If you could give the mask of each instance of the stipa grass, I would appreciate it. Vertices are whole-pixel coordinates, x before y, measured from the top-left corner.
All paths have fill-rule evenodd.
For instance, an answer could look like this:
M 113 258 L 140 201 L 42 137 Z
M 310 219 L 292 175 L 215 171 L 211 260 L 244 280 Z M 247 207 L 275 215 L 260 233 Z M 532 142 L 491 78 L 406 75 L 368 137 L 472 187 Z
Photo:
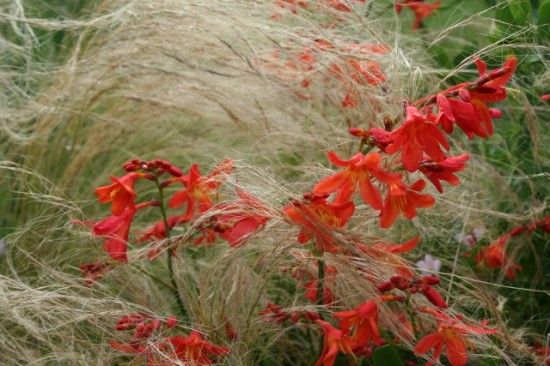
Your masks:
M 153 5 L 145 1 L 125 2 L 104 2 L 88 20 L 64 21 L 25 18 L 20 9 L 2 18 L 13 21 L 24 36 L 24 46 L 10 40 L 6 43 L 14 55 L 23 55 L 33 47 L 32 29 L 54 30 L 62 29 L 74 31 L 76 43 L 62 64 L 29 64 L 27 71 L 3 73 L 8 87 L 3 95 L 3 159 L 16 162 L 4 164 L 2 178 L 11 189 L 1 193 L 8 206 L 3 226 L 10 227 L 3 282 L 8 289 L 6 309 L 30 309 L 5 313 L 6 330 L 3 334 L 8 364 L 36 363 L 99 364 L 111 363 L 121 355 L 108 347 L 108 340 L 120 337 L 112 328 L 119 316 L 139 308 L 163 317 L 171 311 L 172 295 L 151 279 L 165 273 L 163 262 L 141 263 L 115 269 L 98 288 L 91 290 L 81 287 L 76 266 L 98 254 L 99 243 L 68 224 L 71 218 L 90 218 L 99 212 L 92 202 L 91 188 L 104 184 L 127 158 L 167 158 L 185 167 L 196 161 L 209 165 L 228 156 L 243 161 L 223 198 L 229 196 L 231 184 L 256 194 L 273 212 L 311 187 L 311 183 L 328 174 L 324 161 L 324 150 L 333 147 L 344 153 L 355 148 L 346 133 L 346 126 L 381 126 L 386 117 L 395 118 L 401 114 L 403 100 L 414 99 L 435 77 L 425 75 L 431 68 L 418 62 L 417 53 L 402 47 L 398 33 L 378 31 L 387 27 L 384 19 L 364 18 L 360 4 L 344 15 L 319 2 L 320 13 L 283 13 L 281 20 L 269 21 L 271 15 L 282 10 L 273 4 L 217 1 L 167 2 Z M 176 272 L 193 320 L 214 341 L 232 347 L 225 364 L 310 364 L 319 355 L 315 333 L 299 326 L 269 326 L 257 312 L 274 299 L 287 310 L 316 310 L 316 305 L 304 305 L 302 292 L 280 269 L 296 267 L 309 254 L 295 244 L 295 230 L 287 226 L 281 216 L 274 216 L 264 231 L 253 236 L 245 246 L 232 251 L 221 244 L 209 249 L 185 248 L 176 259 Z M 464 185 L 440 198 L 436 209 L 423 213 L 416 222 L 400 224 L 388 233 L 378 230 L 376 213 L 361 205 L 348 232 L 398 242 L 420 233 L 423 238 L 433 238 L 426 247 L 444 259 L 444 295 L 455 298 L 475 316 L 488 314 L 501 327 L 490 283 L 478 288 L 475 276 L 459 259 L 463 253 L 452 239 L 456 233 L 482 225 L 491 230 L 494 217 L 521 222 L 544 211 L 544 204 L 537 203 L 525 214 L 500 212 L 501 201 L 518 201 L 504 179 L 479 154 L 461 176 Z M 350 46 L 358 40 L 376 45 L 389 44 L 387 53 L 367 52 L 368 58 L 380 64 L 386 76 L 386 88 L 360 85 L 354 78 L 331 74 L 332 64 L 343 68 L 360 54 Z M 360 277 L 348 256 L 330 255 L 326 261 L 339 269 L 334 290 L 344 310 L 378 294 L 375 288 Z M 494 344 L 485 337 L 476 338 L 477 347 L 511 364 L 533 354 L 513 332 L 507 332 Z M 362 256 L 353 258 L 382 281 L 388 278 L 387 264 L 397 259 L 391 256 L 383 260 Z M 380 310 L 384 325 L 397 333 L 395 316 L 386 305 Z M 298 62 L 303 55 L 316 57 L 316 66 L 312 71 Z M 228 339 L 224 329 L 229 322 L 240 336 L 235 342 Z M 350 92 L 358 107 L 341 107 Z M 334 46 L 321 53 L 320 37 Z M 73 339 L 72 347 L 58 347 L 61 339 Z M 89 315 L 84 323 L 77 315 L 82 306 Z M 29 85 L 20 85 L 19 76 L 34 81 Z M 331 28 L 321 27 L 331 20 L 339 24 Z M 14 332 L 11 321 L 19 322 Z M 29 312 L 37 316 L 31 323 Z

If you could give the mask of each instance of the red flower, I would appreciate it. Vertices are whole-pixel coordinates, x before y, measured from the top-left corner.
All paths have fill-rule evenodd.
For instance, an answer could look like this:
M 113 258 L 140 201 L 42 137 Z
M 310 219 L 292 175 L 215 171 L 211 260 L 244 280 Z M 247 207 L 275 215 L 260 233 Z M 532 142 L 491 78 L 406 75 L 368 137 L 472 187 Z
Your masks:
M 349 128 L 348 131 L 350 134 L 356 137 L 361 137 L 362 139 L 366 139 L 368 143 L 377 147 L 381 150 L 385 152 L 386 147 L 392 142 L 391 137 L 391 133 L 381 128 L 371 128 L 366 130 L 359 128 Z
M 437 121 L 447 133 L 451 133 L 453 129 L 453 123 L 456 123 L 466 134 L 471 139 L 476 135 L 484 139 L 493 134 L 493 126 L 492 119 L 500 117 L 502 113 L 498 110 L 489 108 L 487 104 L 501 101 L 506 98 L 506 92 L 505 85 L 513 75 L 517 64 L 517 59 L 514 57 L 509 57 L 501 68 L 487 72 L 485 63 L 477 58 L 476 65 L 480 74 L 480 78 L 475 83 L 464 83 L 457 85 L 442 92 L 436 97 L 439 108 L 439 114 Z M 449 97 L 448 95 L 458 93 L 460 99 Z
M 450 147 L 445 137 L 435 124 L 426 119 L 426 116 L 422 115 L 415 107 L 409 106 L 407 109 L 407 114 L 405 122 L 398 128 L 391 133 L 392 142 L 387 146 L 386 151 L 389 155 L 401 150 L 401 158 L 403 165 L 407 171 L 413 172 L 418 169 L 424 152 L 435 162 L 439 162 L 447 158 L 439 145 L 448 150 Z
M 539 99 L 544 102 L 549 101 L 550 101 L 550 94 L 545 94 L 541 96 L 540 95 Z
M 154 239 L 160 240 L 166 238 L 166 230 L 165 225 L 163 220 L 160 220 L 152 226 L 146 230 L 143 234 L 138 240 L 139 242 L 148 241 Z M 177 224 L 183 222 L 182 215 L 178 216 L 174 216 L 168 217 L 168 229 L 170 230 L 174 228 Z
M 270 209 L 254 196 L 238 188 L 236 192 L 239 197 L 237 200 L 220 206 L 223 212 L 216 216 L 217 221 L 221 226 L 225 228 L 220 235 L 224 239 L 233 247 L 237 247 L 243 244 L 250 235 L 255 232 L 267 223 L 271 216 Z
M 440 7 L 442 1 L 438 0 L 433 3 L 429 4 L 424 2 L 424 0 L 403 0 L 402 2 L 395 5 L 397 13 L 401 12 L 402 8 L 407 7 L 413 11 L 415 16 L 415 20 L 413 24 L 413 30 L 416 30 L 422 27 L 423 20 L 432 14 L 436 10 Z
M 355 206 L 352 202 L 348 202 L 333 204 L 326 201 L 327 195 L 320 196 L 313 194 L 304 194 L 305 202 L 295 201 L 284 207 L 283 211 L 290 221 L 301 227 L 298 237 L 298 243 L 305 244 L 313 238 L 315 238 L 317 248 L 324 251 L 335 252 L 339 249 L 334 246 L 334 238 L 332 232 L 335 229 L 344 227 L 354 212 Z
M 444 160 L 439 162 L 435 162 L 428 160 L 422 162 L 419 169 L 432 183 L 440 193 L 443 193 L 443 188 L 440 181 L 443 180 L 456 187 L 460 182 L 458 176 L 452 174 L 463 170 L 467 161 L 469 160 L 469 154 L 462 154 L 454 157 L 448 157 Z
M 96 188 L 95 193 L 101 203 L 105 203 L 112 202 L 112 214 L 118 216 L 127 208 L 132 208 L 134 205 L 134 201 L 136 197 L 136 194 L 133 188 L 135 181 L 142 176 L 140 173 L 131 172 L 120 178 L 115 177 L 111 177 L 113 184 Z
M 334 151 L 329 151 L 327 155 L 332 164 L 339 167 L 345 167 L 345 169 L 321 180 L 314 188 L 313 193 L 317 195 L 328 194 L 336 192 L 338 193 L 333 203 L 342 203 L 350 200 L 351 195 L 355 192 L 357 186 L 359 186 L 360 194 L 363 201 L 375 209 L 380 210 L 383 208 L 382 198 L 377 188 L 373 186 L 372 179 L 375 178 L 385 183 L 389 183 L 399 178 L 399 174 L 390 174 L 381 169 L 381 156 L 377 153 L 370 153 L 365 155 L 358 153 L 348 160 L 342 160 Z
M 174 356 L 179 360 L 185 362 L 189 362 L 195 365 L 212 365 L 220 355 L 221 356 L 229 353 L 229 348 L 225 347 L 220 347 L 213 344 L 204 339 L 200 333 L 196 331 L 192 331 L 188 336 L 174 336 L 166 338 L 166 344 L 171 345 Z
M 346 4 L 346 2 L 339 0 L 326 0 L 327 4 L 327 6 L 334 8 L 336 10 L 343 12 L 351 12 L 351 10 L 350 6 Z M 365 0 L 353 0 L 361 3 L 365 3 Z
M 412 186 L 408 187 L 400 180 L 397 182 L 390 184 L 389 188 L 382 211 L 380 215 L 380 226 L 383 228 L 387 228 L 392 225 L 401 212 L 409 221 L 416 216 L 416 208 L 427 208 L 433 206 L 435 202 L 434 198 L 427 194 L 423 194 L 417 193 L 425 188 L 425 181 L 421 180 L 416 181 Z
M 465 366 L 468 362 L 468 352 L 467 354 L 468 343 L 467 336 L 470 334 L 494 334 L 497 330 L 488 329 L 482 326 L 480 327 L 469 326 L 456 319 L 450 317 L 436 310 L 429 311 L 438 318 L 438 330 L 423 337 L 417 344 L 414 350 L 416 354 L 421 355 L 428 353 L 431 350 L 433 350 L 433 355 L 429 364 L 436 363 L 445 346 L 449 363 L 453 366 Z
M 233 169 L 233 164 L 231 160 L 226 160 L 216 167 L 210 175 L 204 177 L 200 175 L 199 165 L 193 164 L 189 171 L 189 175 L 176 179 L 186 186 L 186 188 L 175 192 L 169 202 L 169 207 L 173 208 L 177 208 L 187 204 L 187 209 L 181 221 L 188 221 L 192 219 L 197 211 L 200 213 L 204 213 L 213 206 L 211 195 L 220 187 L 223 178 L 225 174 L 229 174 Z
M 352 340 L 344 334 L 341 330 L 335 328 L 328 322 L 321 320 L 315 321 L 321 326 L 324 334 L 323 349 L 319 359 L 315 366 L 333 366 L 339 352 L 350 354 L 352 353 Z
M 106 237 L 104 244 L 104 248 L 111 257 L 115 260 L 125 263 L 128 261 L 127 254 L 127 243 L 129 235 L 129 231 L 135 214 L 137 210 L 134 208 L 127 207 L 119 216 L 112 215 L 94 224 L 92 229 L 93 235 Z
M 107 263 L 100 261 L 85 264 L 81 264 L 79 268 L 84 277 L 84 281 L 86 286 L 90 287 L 91 286 L 105 275 L 110 269 Z
M 510 234 L 505 234 L 487 247 L 481 249 L 477 254 L 475 258 L 477 263 L 484 263 L 489 268 L 500 268 L 504 270 L 507 278 L 514 280 L 516 276 L 516 271 L 521 270 L 521 266 L 512 262 L 506 253 L 505 247 L 511 236 Z
M 347 311 L 343 311 L 334 313 L 334 318 L 340 320 L 340 328 L 344 334 L 349 335 L 352 340 L 352 347 L 354 352 L 359 352 L 369 346 L 371 342 L 378 346 L 382 345 L 384 342 L 381 337 L 377 322 L 378 320 L 378 306 L 376 300 L 370 300 L 361 304 L 355 309 Z

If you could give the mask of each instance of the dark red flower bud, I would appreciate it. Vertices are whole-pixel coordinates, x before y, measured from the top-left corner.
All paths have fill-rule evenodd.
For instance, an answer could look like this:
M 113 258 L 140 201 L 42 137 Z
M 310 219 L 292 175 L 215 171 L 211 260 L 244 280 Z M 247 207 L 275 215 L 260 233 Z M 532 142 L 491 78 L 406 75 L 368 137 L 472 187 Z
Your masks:
M 128 172 L 133 172 L 139 170 L 143 162 L 137 159 L 133 159 L 123 164 L 123 169 Z
M 310 311 L 306 311 L 304 314 L 306 318 L 312 321 L 315 321 L 320 319 L 320 317 L 318 313 Z
M 383 293 L 391 290 L 395 287 L 394 283 L 391 281 L 386 281 L 379 285 L 378 285 L 377 289 L 381 292 Z
M 519 226 L 514 228 L 509 232 L 510 236 L 516 236 L 522 233 L 526 230 L 526 228 L 522 226 Z
M 391 277 L 390 280 L 393 284 L 397 285 L 398 284 L 404 280 L 404 278 L 399 275 L 395 275 Z
M 423 289 L 423 293 L 426 298 L 433 304 L 438 307 L 443 308 L 447 308 L 448 306 L 447 304 L 439 292 L 435 289 L 433 287 L 427 286 L 427 288 Z
M 420 281 L 422 284 L 433 285 L 431 286 L 436 285 L 440 283 L 440 280 L 438 276 L 431 274 L 432 275 L 427 275 L 422 277 L 420 280 Z
M 166 324 L 168 328 L 172 328 L 176 326 L 178 322 L 177 318 L 173 315 L 169 315 L 166 320 Z
M 401 290 L 405 290 L 409 288 L 411 286 L 411 282 L 407 280 L 403 279 L 403 280 L 399 282 L 396 286 L 397 288 Z

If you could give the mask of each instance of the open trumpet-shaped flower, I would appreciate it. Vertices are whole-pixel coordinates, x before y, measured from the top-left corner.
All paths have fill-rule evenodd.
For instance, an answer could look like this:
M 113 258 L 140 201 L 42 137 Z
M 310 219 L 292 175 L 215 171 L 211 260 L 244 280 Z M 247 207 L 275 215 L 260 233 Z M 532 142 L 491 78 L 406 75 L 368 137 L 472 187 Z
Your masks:
M 315 237 L 317 248 L 323 251 L 337 252 L 338 248 L 334 244 L 335 240 L 332 232 L 336 229 L 344 227 L 354 212 L 355 208 L 354 202 L 334 203 L 329 203 L 326 201 L 327 195 L 304 194 L 305 201 L 294 201 L 283 208 L 283 212 L 291 222 L 301 227 L 298 237 L 298 243 L 305 244 Z
M 432 360 L 427 364 L 431 365 L 437 362 L 441 355 L 444 348 L 446 349 L 446 354 L 450 364 L 453 366 L 465 366 L 468 362 L 468 335 L 472 335 L 495 334 L 496 330 L 487 328 L 483 326 L 469 326 L 457 319 L 452 318 L 437 310 L 432 310 L 431 313 L 436 316 L 438 323 L 438 329 L 434 332 L 423 337 L 417 344 L 414 350 L 416 354 L 422 355 L 432 351 Z
M 441 0 L 438 0 L 433 3 L 427 3 L 423 0 L 404 0 L 400 2 L 395 4 L 396 12 L 400 13 L 403 8 L 407 8 L 411 9 L 414 13 L 415 19 L 413 25 L 413 30 L 416 30 L 422 27 L 424 19 L 428 17 L 439 8 L 441 4 Z
M 434 198 L 427 194 L 417 193 L 425 188 L 425 181 L 419 180 L 409 187 L 400 180 L 390 184 L 390 185 L 380 217 L 380 225 L 382 228 L 386 228 L 390 227 L 401 213 L 409 220 L 413 219 L 416 215 L 416 208 L 427 208 L 433 206 L 435 202 Z
M 313 189 L 313 193 L 319 195 L 337 192 L 335 203 L 347 202 L 358 186 L 362 200 L 373 208 L 379 210 L 383 208 L 382 198 L 379 191 L 373 184 L 373 178 L 388 184 L 399 178 L 399 174 L 390 174 L 381 169 L 381 158 L 379 153 L 370 153 L 365 155 L 358 153 L 348 160 L 342 160 L 334 151 L 329 151 L 327 155 L 330 162 L 334 165 L 345 169 L 321 180 Z
M 182 220 L 187 221 L 191 220 L 197 212 L 202 213 L 213 207 L 213 202 L 211 197 L 221 185 L 225 174 L 229 174 L 233 169 L 233 164 L 231 160 L 226 160 L 216 167 L 209 176 L 201 176 L 198 164 L 193 164 L 189 171 L 188 175 L 177 179 L 186 187 L 174 193 L 169 202 L 169 207 L 174 208 L 178 208 L 186 204 L 187 208 Z
M 215 345 L 209 342 L 197 331 L 193 331 L 187 336 L 173 336 L 166 339 L 167 344 L 171 345 L 172 351 L 177 360 L 199 366 L 208 365 L 212 365 L 219 357 L 229 353 L 229 348 Z
M 324 334 L 323 348 L 320 357 L 315 366 L 333 366 L 337 357 L 338 353 L 351 354 L 352 352 L 352 340 L 340 330 L 334 327 L 328 322 L 321 320 L 315 321 L 321 326 Z
M 119 216 L 112 215 L 94 224 L 92 231 L 94 235 L 106 237 L 104 244 L 105 251 L 115 260 L 125 263 L 128 261 L 127 254 L 127 243 L 130 229 L 134 216 L 136 212 L 135 208 L 131 208 L 127 207 Z
M 379 346 L 384 343 L 381 337 L 377 322 L 378 322 L 378 305 L 376 300 L 369 300 L 359 305 L 356 309 L 334 313 L 334 317 L 340 321 L 340 327 L 342 331 L 345 334 L 349 335 L 352 341 L 352 347 L 355 352 L 359 352 L 367 347 L 371 342 Z
M 494 70 L 488 71 L 484 62 L 478 59 L 476 61 L 476 65 L 480 74 L 480 78 L 475 83 L 462 83 L 446 90 L 437 95 L 437 103 L 439 107 L 439 113 L 437 121 L 447 133 L 453 132 L 453 125 L 457 124 L 471 140 L 476 135 L 482 138 L 487 138 L 493 134 L 493 124 L 492 119 L 500 117 L 502 113 L 498 110 L 489 108 L 487 103 L 493 103 L 501 101 L 506 98 L 506 91 L 505 86 L 512 76 L 515 70 L 518 60 L 514 57 L 509 57 L 505 62 L 502 67 Z M 459 98 L 447 96 L 458 93 Z
M 112 185 L 103 186 L 96 188 L 95 192 L 100 202 L 105 203 L 112 202 L 112 207 L 111 207 L 113 215 L 120 216 L 126 208 L 131 208 L 134 206 L 134 202 L 136 198 L 136 194 L 133 188 L 135 182 L 143 175 L 133 172 L 131 172 L 120 178 L 111 177 Z
M 469 154 L 462 154 L 457 156 L 449 157 L 442 161 L 438 162 L 434 162 L 427 160 L 422 162 L 419 169 L 432 183 L 440 193 L 443 193 L 443 189 L 441 181 L 445 181 L 454 186 L 459 185 L 460 181 L 458 177 L 454 174 L 464 169 L 466 163 L 469 159 Z
M 520 265 L 513 263 L 507 254 L 505 249 L 507 242 L 511 239 L 511 234 L 505 234 L 500 237 L 494 242 L 479 251 L 476 256 L 475 259 L 477 263 L 484 263 L 489 268 L 500 268 L 505 271 L 506 277 L 513 281 L 516 276 L 516 272 L 522 268 Z
M 385 150 L 389 155 L 401 150 L 401 158 L 403 165 L 407 171 L 412 172 L 416 171 L 419 167 L 424 153 L 430 157 L 433 161 L 438 162 L 443 161 L 446 157 L 441 147 L 448 150 L 450 147 L 445 137 L 438 127 L 419 111 L 415 107 L 409 106 L 407 109 L 406 120 L 400 127 L 391 132 L 391 137 L 392 141 Z
M 156 205 L 159 203 L 155 201 L 147 201 L 139 204 L 133 207 L 126 207 L 120 215 L 112 215 L 93 224 L 92 229 L 93 235 L 97 236 L 106 237 L 104 244 L 104 248 L 113 259 L 123 263 L 127 263 L 127 249 L 129 233 L 132 222 L 137 211 L 146 207 Z
M 220 206 L 225 211 L 216 216 L 216 220 L 224 229 L 220 236 L 228 242 L 231 247 L 237 247 L 243 244 L 249 236 L 265 225 L 271 217 L 270 209 L 255 197 L 241 189 L 237 189 L 236 193 L 239 197 L 239 199 Z

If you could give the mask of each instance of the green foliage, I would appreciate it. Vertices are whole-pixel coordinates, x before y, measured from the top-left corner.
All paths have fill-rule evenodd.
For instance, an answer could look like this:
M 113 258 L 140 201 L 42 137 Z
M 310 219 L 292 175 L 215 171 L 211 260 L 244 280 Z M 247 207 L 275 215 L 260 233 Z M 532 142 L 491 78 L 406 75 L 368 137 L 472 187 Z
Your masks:
M 405 366 L 401 358 L 397 349 L 392 345 L 386 345 L 376 349 L 373 353 L 372 359 L 375 366 Z

